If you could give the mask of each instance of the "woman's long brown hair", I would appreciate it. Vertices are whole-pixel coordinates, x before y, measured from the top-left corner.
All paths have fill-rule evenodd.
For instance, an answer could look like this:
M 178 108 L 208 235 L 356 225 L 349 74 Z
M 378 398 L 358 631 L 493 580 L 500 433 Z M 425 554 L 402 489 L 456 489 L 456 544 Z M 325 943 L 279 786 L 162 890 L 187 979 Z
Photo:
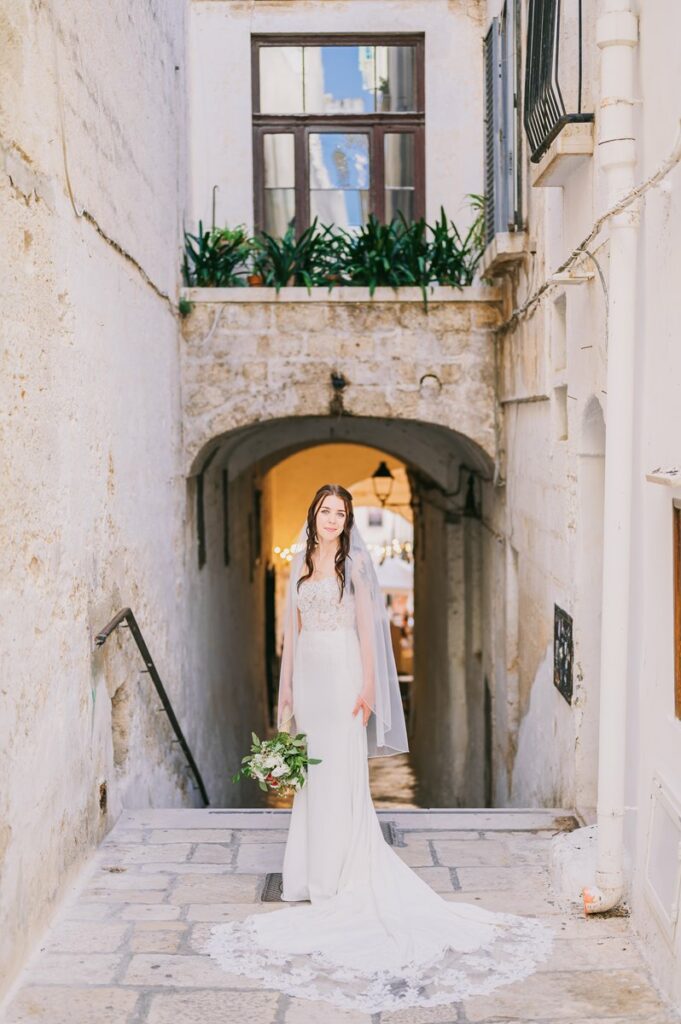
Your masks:
M 350 548 L 350 535 L 354 520 L 354 515 L 352 503 L 352 495 L 339 484 L 326 484 L 319 488 L 310 505 L 307 514 L 307 542 L 305 556 L 306 573 L 301 576 L 297 584 L 298 589 L 304 581 L 312 577 L 314 570 L 312 557 L 318 542 L 316 527 L 316 519 L 317 513 L 324 499 L 329 496 L 339 497 L 344 503 L 346 517 L 342 533 L 338 536 L 338 546 L 335 557 L 335 571 L 338 579 L 340 591 L 340 599 L 342 599 L 345 585 L 345 564 Z

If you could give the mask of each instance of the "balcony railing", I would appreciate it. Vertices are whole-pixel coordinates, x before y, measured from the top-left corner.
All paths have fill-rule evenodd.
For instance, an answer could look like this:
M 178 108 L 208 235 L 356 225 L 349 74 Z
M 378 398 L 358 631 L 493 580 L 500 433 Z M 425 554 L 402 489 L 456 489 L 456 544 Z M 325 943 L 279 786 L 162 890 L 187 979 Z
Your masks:
M 529 0 L 525 81 L 524 124 L 530 148 L 532 161 L 537 164 L 566 123 L 593 122 L 593 113 L 585 113 L 582 109 L 583 76 L 582 69 L 582 1 L 570 5 L 566 14 L 561 11 L 561 0 Z

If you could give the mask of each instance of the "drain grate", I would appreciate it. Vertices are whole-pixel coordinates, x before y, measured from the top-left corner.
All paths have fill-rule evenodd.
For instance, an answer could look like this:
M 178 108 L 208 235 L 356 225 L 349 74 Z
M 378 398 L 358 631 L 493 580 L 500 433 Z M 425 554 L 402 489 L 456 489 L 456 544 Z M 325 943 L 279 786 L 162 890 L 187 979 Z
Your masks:
M 397 827 L 395 821 L 381 821 L 380 824 L 385 841 L 390 845 L 396 847 L 405 847 L 405 843 L 401 832 Z
M 281 872 L 273 872 L 267 874 L 261 895 L 261 902 L 282 902 L 282 891 L 283 881 Z
M 282 902 L 282 895 L 283 881 L 281 872 L 270 872 L 266 876 L 260 899 L 261 902 Z M 381 820 L 380 825 L 383 836 L 386 842 L 392 846 L 404 847 L 405 845 L 401 832 L 397 828 L 395 822 L 391 821 L 385 822 Z

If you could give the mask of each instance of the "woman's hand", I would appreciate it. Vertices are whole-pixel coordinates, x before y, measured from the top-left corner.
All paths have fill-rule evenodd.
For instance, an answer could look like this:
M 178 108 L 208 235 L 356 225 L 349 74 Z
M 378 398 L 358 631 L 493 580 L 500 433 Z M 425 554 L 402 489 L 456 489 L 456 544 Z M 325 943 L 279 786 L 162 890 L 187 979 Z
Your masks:
M 353 718 L 361 708 L 363 720 L 363 725 L 366 726 L 372 711 L 371 706 L 359 694 L 352 711 Z

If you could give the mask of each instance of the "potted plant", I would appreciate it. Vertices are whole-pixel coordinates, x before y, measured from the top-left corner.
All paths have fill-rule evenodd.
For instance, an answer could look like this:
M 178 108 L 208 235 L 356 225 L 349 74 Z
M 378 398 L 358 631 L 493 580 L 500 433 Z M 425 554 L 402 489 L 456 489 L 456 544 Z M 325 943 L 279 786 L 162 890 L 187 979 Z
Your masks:
M 243 286 L 246 269 L 253 245 L 243 225 L 233 228 L 213 229 L 204 231 L 202 221 L 199 221 L 199 231 L 196 236 L 185 231 L 185 249 L 183 263 L 183 275 L 186 286 L 207 287 L 222 287 Z

